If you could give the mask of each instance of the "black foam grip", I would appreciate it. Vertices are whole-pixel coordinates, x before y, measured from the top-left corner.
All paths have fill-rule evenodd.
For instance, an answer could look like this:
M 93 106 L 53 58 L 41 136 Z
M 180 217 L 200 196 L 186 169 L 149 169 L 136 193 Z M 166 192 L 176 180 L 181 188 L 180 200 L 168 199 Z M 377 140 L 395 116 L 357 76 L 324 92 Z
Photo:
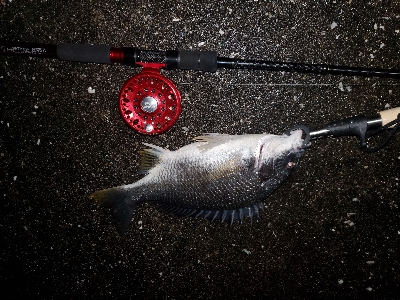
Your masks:
M 57 45 L 57 55 L 60 60 L 74 61 L 85 62 L 100 63 L 109 64 L 111 63 L 110 58 L 110 52 L 111 46 L 107 45 L 100 45 L 78 44 L 68 44 L 62 43 Z
M 177 64 L 178 69 L 195 70 L 210 72 L 215 72 L 217 69 L 217 51 L 196 51 L 183 50 L 179 52 L 179 56 Z

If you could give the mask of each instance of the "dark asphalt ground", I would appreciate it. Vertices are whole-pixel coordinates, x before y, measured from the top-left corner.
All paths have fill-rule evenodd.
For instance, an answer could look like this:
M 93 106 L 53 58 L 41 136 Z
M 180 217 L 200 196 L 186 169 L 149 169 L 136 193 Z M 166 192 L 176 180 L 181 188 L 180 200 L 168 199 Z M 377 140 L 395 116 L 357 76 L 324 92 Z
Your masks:
M 360 150 L 357 139 L 352 137 L 318 140 L 307 151 L 300 166 L 284 185 L 264 202 L 269 206 L 259 220 L 251 225 L 249 220 L 233 227 L 191 218 L 178 218 L 157 212 L 150 204 L 143 204 L 132 219 L 131 227 L 123 237 L 117 234 L 108 211 L 95 205 L 87 196 L 96 190 L 131 183 L 138 179 L 139 151 L 145 142 L 176 150 L 204 132 L 242 134 L 266 132 L 280 134 L 297 123 L 313 125 L 358 114 L 370 115 L 389 107 L 400 106 L 400 81 L 393 79 L 309 75 L 279 72 L 220 70 L 216 73 L 185 71 L 162 71 L 164 75 L 175 82 L 183 97 L 183 111 L 177 124 L 165 134 L 155 137 L 139 135 L 127 127 L 119 115 L 117 103 L 119 91 L 125 81 L 140 70 L 124 66 L 75 63 L 48 59 L 2 56 L 0 60 L 1 154 L 0 282 L 2 299 L 38 298 L 43 299 L 123 298 L 142 299 L 313 299 L 395 299 L 400 291 L 399 259 L 400 215 L 399 208 L 400 138 L 398 134 L 379 152 L 365 153 Z M 4 1 L 0 4 L 0 39 L 48 43 L 83 43 L 134 46 L 146 49 L 184 49 L 217 50 L 219 55 L 285 61 L 400 69 L 400 1 L 146 1 Z M 96 93 L 87 93 L 90 86 Z

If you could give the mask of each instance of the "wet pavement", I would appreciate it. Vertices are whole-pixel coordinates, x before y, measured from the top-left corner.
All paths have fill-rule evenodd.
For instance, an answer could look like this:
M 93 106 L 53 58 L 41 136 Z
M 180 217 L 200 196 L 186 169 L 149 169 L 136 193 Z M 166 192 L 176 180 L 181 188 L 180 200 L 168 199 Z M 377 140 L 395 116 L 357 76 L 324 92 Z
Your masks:
M 173 128 L 159 137 L 139 135 L 127 127 L 119 115 L 117 101 L 120 88 L 139 69 L 118 65 L 85 64 L 48 59 L 2 56 L 0 60 L 1 191 L 0 248 L 2 299 L 15 299 L 36 295 L 42 298 L 216 299 L 220 298 L 245 299 L 319 298 L 394 299 L 399 292 L 399 247 L 400 227 L 399 214 L 400 138 L 398 134 L 380 152 L 366 153 L 360 150 L 357 138 L 349 137 L 324 139 L 313 142 L 295 173 L 265 202 L 267 208 L 258 221 L 251 224 L 249 220 L 231 227 L 194 218 L 178 218 L 158 212 L 149 204 L 140 205 L 127 233 L 121 237 L 117 234 L 108 211 L 95 205 L 87 197 L 95 190 L 138 181 L 139 152 L 145 142 L 176 150 L 204 132 L 243 134 L 266 132 L 280 134 L 296 124 L 314 125 L 358 114 L 372 115 L 387 108 L 400 106 L 400 80 L 387 79 L 220 69 L 215 73 L 187 71 L 162 71 L 163 75 L 175 82 L 182 95 L 182 114 Z M 135 46 L 145 49 L 216 50 L 220 56 L 298 62 L 400 69 L 400 6 L 398 1 L 271 1 L 5 1 L 0 4 L 1 39 L 56 44 L 62 42 Z

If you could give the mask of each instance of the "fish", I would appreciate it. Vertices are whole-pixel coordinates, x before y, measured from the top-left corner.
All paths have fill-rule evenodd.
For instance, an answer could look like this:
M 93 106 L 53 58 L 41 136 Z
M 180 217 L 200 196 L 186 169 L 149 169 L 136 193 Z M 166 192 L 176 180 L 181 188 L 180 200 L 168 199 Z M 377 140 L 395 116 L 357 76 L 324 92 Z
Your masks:
M 180 217 L 187 216 L 207 219 L 211 221 L 220 220 L 232 225 L 235 220 L 242 222 L 246 218 L 257 219 L 264 206 L 264 201 L 293 171 L 298 165 L 305 148 L 301 130 L 295 130 L 287 134 L 280 135 L 266 134 L 253 134 L 233 135 L 213 133 L 207 133 L 194 138 L 194 142 L 173 151 L 152 144 L 144 143 L 147 148 L 139 152 L 141 156 L 139 173 L 146 176 L 131 184 L 114 187 L 94 192 L 89 197 L 100 205 L 110 208 L 117 231 L 121 235 L 126 232 L 139 203 L 144 202 L 149 202 L 154 204 L 157 210 Z

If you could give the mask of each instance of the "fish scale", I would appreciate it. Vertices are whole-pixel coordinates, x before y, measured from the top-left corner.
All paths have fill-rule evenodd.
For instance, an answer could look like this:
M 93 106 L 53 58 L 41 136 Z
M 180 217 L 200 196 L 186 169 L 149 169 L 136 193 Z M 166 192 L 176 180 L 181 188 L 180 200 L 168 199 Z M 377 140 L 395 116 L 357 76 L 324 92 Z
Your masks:
M 189 216 L 208 219 L 212 221 L 216 219 L 227 222 L 231 224 L 236 220 L 242 221 L 245 217 L 257 218 L 267 196 L 271 193 L 287 178 L 299 161 L 304 151 L 301 130 L 297 130 L 288 135 L 272 135 L 264 134 L 240 135 L 208 134 L 195 138 L 195 142 L 174 151 L 167 150 L 151 144 L 145 144 L 148 148 L 140 152 L 142 158 L 139 173 L 148 175 L 132 184 L 111 188 L 95 192 L 90 196 L 99 203 L 111 209 L 118 232 L 122 234 L 126 231 L 139 202 L 148 201 L 153 203 L 159 211 L 180 216 Z

